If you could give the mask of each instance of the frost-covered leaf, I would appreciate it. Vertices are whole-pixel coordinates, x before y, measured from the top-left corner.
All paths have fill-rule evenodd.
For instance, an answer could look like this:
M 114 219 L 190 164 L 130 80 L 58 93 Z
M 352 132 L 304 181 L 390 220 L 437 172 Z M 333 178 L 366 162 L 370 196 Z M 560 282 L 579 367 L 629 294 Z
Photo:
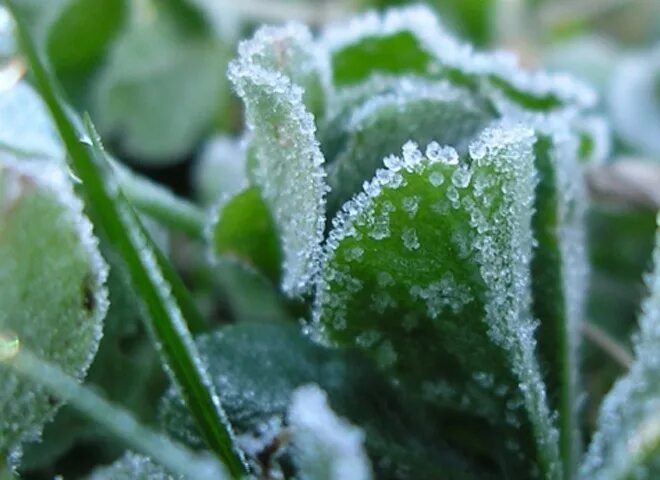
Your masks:
M 324 223 L 326 183 L 323 166 L 324 159 L 315 136 L 314 118 L 303 103 L 303 87 L 296 82 L 304 81 L 302 66 L 291 64 L 288 52 L 303 49 L 308 33 L 298 28 L 283 27 L 285 29 L 264 29 L 254 39 L 243 43 L 239 50 L 241 54 L 230 66 L 230 78 L 245 104 L 247 122 L 252 134 L 251 146 L 254 151 L 255 166 L 252 173 L 271 212 L 280 236 L 283 253 L 283 271 L 282 288 L 288 295 L 297 296 L 309 290 L 310 280 L 316 273 Z
M 358 196 L 347 203 L 333 223 L 319 282 L 313 321 L 321 338 L 332 343 L 355 346 L 369 353 L 383 369 L 394 373 L 410 391 L 426 397 L 449 418 L 458 411 L 484 419 L 483 430 L 495 429 L 500 439 L 486 454 L 506 458 L 506 470 L 549 478 L 560 476 L 557 436 L 546 402 L 544 387 L 535 357 L 534 323 L 530 313 L 532 234 L 530 226 L 536 179 L 534 167 L 532 131 L 521 127 L 493 127 L 483 132 L 469 146 L 469 156 L 460 158 L 455 149 L 430 143 L 423 155 L 413 143 L 404 144 L 403 158 L 390 157 Z
M 289 323 L 260 323 L 254 322 L 225 327 L 217 332 L 199 337 L 197 341 L 201 353 L 207 359 L 212 377 L 227 412 L 247 452 L 256 458 L 280 432 L 295 388 L 314 382 L 327 392 L 331 408 L 336 412 L 364 430 L 366 434 L 366 448 L 373 463 L 377 478 L 396 480 L 430 478 L 451 474 L 461 478 L 484 478 L 481 471 L 450 450 L 443 442 L 437 426 L 425 423 L 425 409 L 416 404 L 404 403 L 399 395 L 362 356 L 355 353 L 328 349 L 315 344 L 300 333 L 296 325 Z M 165 396 L 161 410 L 164 424 L 171 434 L 195 448 L 202 447 L 202 442 L 182 404 L 171 389 Z
M 233 258 L 255 269 L 278 285 L 281 274 L 281 254 L 279 241 L 270 211 L 262 199 L 259 189 L 255 187 L 249 187 L 231 198 L 222 199 L 216 208 L 213 221 L 209 226 L 209 241 L 211 254 L 215 257 L 223 256 Z
M 371 467 L 364 446 L 364 432 L 352 425 L 344 419 L 339 417 L 329 408 L 327 395 L 317 386 L 313 384 L 297 388 L 293 393 L 291 405 L 287 414 L 294 450 L 294 460 L 301 480 L 367 480 L 371 479 Z
M 536 192 L 532 225 L 536 242 L 533 251 L 532 276 L 533 314 L 540 321 L 539 335 L 539 356 L 545 373 L 551 405 L 559 414 L 562 456 L 568 478 L 576 467 L 580 450 L 578 385 L 580 325 L 583 319 L 587 287 L 588 263 L 585 246 L 584 222 L 586 203 L 581 167 L 578 157 L 578 139 L 567 130 L 556 126 L 551 134 L 540 135 L 535 146 L 535 163 L 539 176 Z
M 322 64 L 323 58 L 316 45 L 308 28 L 302 25 L 294 23 L 290 23 L 279 27 L 266 26 L 259 29 L 251 40 L 242 42 L 239 46 L 239 56 L 242 62 L 258 66 L 266 70 L 280 73 L 288 78 L 294 84 L 303 89 L 303 101 L 308 111 L 317 118 L 324 108 L 323 91 L 321 87 L 321 71 L 326 66 Z
M 432 82 L 417 78 L 404 77 L 392 85 L 382 95 L 372 96 L 358 106 L 350 110 L 349 118 L 340 118 L 343 131 L 342 145 L 328 167 L 328 182 L 331 188 L 328 198 L 328 212 L 333 213 L 338 211 L 342 204 L 358 191 L 365 179 L 371 178 L 386 156 L 398 153 L 402 144 L 409 140 L 425 145 L 432 141 L 455 145 L 459 152 L 465 152 L 470 138 L 484 127 L 492 118 L 486 107 L 475 100 L 468 90 L 454 87 L 444 81 Z
M 101 250 L 110 267 L 107 283 L 110 303 L 104 323 L 103 335 L 97 353 L 85 379 L 87 385 L 91 385 L 103 392 L 105 398 L 125 407 L 146 422 L 155 422 L 156 414 L 153 407 L 161 395 L 165 379 L 158 355 L 143 325 L 144 312 L 126 275 L 125 269 L 113 251 L 101 241 Z M 117 455 L 125 449 L 125 445 L 119 444 L 97 425 L 69 405 L 65 405 L 51 423 L 47 424 L 39 441 L 25 445 L 21 465 L 22 471 L 28 473 L 53 462 L 81 443 L 110 455 Z
M 159 15 L 146 16 L 150 18 L 133 18 L 127 29 L 114 44 L 107 63 L 100 73 L 95 92 L 95 117 L 103 133 L 117 137 L 125 151 L 145 162 L 163 164 L 175 161 L 188 152 L 206 131 L 210 128 L 215 117 L 227 101 L 225 72 L 228 60 L 227 48 L 210 35 L 190 33 L 177 23 L 178 18 L 159 10 Z
M 340 22 L 326 29 L 320 41 L 322 47 L 327 50 L 329 57 L 331 82 L 337 88 L 363 81 L 375 73 L 404 74 L 421 74 L 436 78 L 445 78 L 456 84 L 470 87 L 480 94 L 486 95 L 503 111 L 523 109 L 546 111 L 569 105 L 590 106 L 595 102 L 595 96 L 589 88 L 566 76 L 552 76 L 542 72 L 526 73 L 519 68 L 513 56 L 500 52 L 494 54 L 475 52 L 470 45 L 460 43 L 446 33 L 431 10 L 423 5 L 389 10 L 382 14 L 371 12 L 355 18 L 346 23 Z
M 174 476 L 170 474 L 162 467 L 154 462 L 149 458 L 145 456 L 131 452 L 127 452 L 109 466 L 96 468 L 89 476 L 87 480 L 183 480 L 183 476 Z
M 582 478 L 589 479 L 617 480 L 622 479 L 654 479 L 660 475 L 660 234 L 656 240 L 654 255 L 655 271 L 647 278 L 650 294 L 643 305 L 640 321 L 640 332 L 636 338 L 634 347 L 636 359 L 627 375 L 617 382 L 605 399 L 600 412 L 597 429 L 580 472 Z
M 82 204 L 74 195 L 67 175 L 58 167 L 36 162 L 3 160 L 0 164 L 0 281 L 1 288 L 0 331 L 3 335 L 16 335 L 19 342 L 79 379 L 84 376 L 96 352 L 102 331 L 102 321 L 108 307 L 107 294 L 104 285 L 108 270 L 98 251 L 98 247 L 89 222 L 82 214 Z M 0 396 L 0 451 L 5 453 L 27 440 L 34 439 L 40 434 L 43 424 L 52 417 L 60 403 L 42 389 L 26 383 L 6 369 L 0 369 L 0 382 L 3 386 Z
M 247 186 L 246 141 L 242 139 L 236 139 L 225 136 L 216 136 L 207 141 L 203 147 L 194 167 L 193 176 L 193 182 L 197 198 L 205 205 L 213 204 L 224 195 L 232 196 Z

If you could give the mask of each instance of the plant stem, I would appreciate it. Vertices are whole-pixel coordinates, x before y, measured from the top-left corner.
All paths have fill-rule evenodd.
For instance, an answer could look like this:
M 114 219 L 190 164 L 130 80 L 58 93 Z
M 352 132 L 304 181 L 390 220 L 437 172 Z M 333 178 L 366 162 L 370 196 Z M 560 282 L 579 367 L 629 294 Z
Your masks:
M 230 478 L 221 464 L 211 457 L 194 453 L 181 445 L 139 423 L 131 413 L 101 397 L 89 388 L 82 385 L 55 365 L 40 359 L 22 346 L 13 357 L 4 359 L 4 363 L 21 376 L 43 387 L 55 396 L 66 402 L 93 420 L 134 449 L 148 456 L 174 474 L 179 474 L 191 479 L 211 478 L 221 480 Z M 7 478 L 0 475 L 0 480 Z
M 584 321 L 581 327 L 584 337 L 601 350 L 616 363 L 626 371 L 631 367 L 633 360 L 632 355 L 615 339 L 599 327 L 589 322 Z

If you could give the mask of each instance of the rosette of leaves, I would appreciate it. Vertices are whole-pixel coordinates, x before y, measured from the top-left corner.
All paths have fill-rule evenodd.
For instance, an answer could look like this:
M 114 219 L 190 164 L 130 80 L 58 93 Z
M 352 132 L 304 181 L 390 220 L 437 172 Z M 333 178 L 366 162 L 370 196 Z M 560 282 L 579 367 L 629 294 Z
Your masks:
M 442 445 L 481 472 L 514 477 L 570 478 L 579 459 L 577 353 L 587 271 L 583 233 L 584 198 L 580 165 L 601 160 L 606 153 L 598 122 L 590 113 L 596 99 L 590 89 L 567 77 L 525 72 L 505 53 L 480 53 L 448 36 L 429 9 L 418 7 L 368 14 L 325 29 L 317 39 L 303 26 L 265 27 L 239 46 L 239 57 L 230 64 L 229 76 L 245 106 L 249 143 L 244 160 L 249 185 L 221 201 L 209 230 L 212 254 L 224 258 L 231 257 L 272 282 L 296 305 L 310 306 L 305 331 L 327 346 L 360 350 L 412 402 L 422 403 Z

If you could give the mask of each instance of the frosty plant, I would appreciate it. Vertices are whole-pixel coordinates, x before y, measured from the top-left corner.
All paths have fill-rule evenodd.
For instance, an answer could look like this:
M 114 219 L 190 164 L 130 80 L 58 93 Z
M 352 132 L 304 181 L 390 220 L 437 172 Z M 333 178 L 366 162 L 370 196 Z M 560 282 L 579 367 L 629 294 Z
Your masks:
M 601 161 L 607 152 L 601 121 L 589 113 L 596 99 L 588 88 L 566 77 L 524 72 L 509 55 L 477 52 L 449 36 L 430 11 L 417 7 L 367 15 L 327 28 L 316 38 L 302 25 L 263 28 L 242 45 L 228 75 L 244 104 L 247 127 L 239 159 L 246 177 L 221 198 L 205 223 L 198 209 L 139 178 L 107 156 L 89 118 L 81 122 L 64 107 L 20 17 L 16 22 L 37 89 L 53 120 L 48 123 L 38 96 L 23 82 L 4 95 L 28 95 L 34 136 L 3 137 L 0 176 L 1 382 L 0 451 L 9 466 L 19 468 L 21 445 L 34 440 L 65 400 L 123 440 L 130 449 L 112 465 L 96 469 L 91 478 L 297 478 L 310 480 L 472 478 L 653 478 L 660 474 L 659 273 L 651 275 L 633 367 L 607 398 L 591 446 L 582 445 L 578 351 L 588 268 L 582 224 L 586 205 L 581 172 L 583 165 Z M 143 316 L 172 383 L 159 406 L 163 435 L 139 423 L 130 413 L 79 384 L 99 344 L 105 311 L 113 306 L 113 289 L 105 286 L 107 271 L 95 234 L 99 234 L 143 306 Z M 276 322 L 243 322 L 212 329 L 166 256 L 142 224 L 146 215 L 205 242 L 213 266 L 230 266 L 284 312 Z

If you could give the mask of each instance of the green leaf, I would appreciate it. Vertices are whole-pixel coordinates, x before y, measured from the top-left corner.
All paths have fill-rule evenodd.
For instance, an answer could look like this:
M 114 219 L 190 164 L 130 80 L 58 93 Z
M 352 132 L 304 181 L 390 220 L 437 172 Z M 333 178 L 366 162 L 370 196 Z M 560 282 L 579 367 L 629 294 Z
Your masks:
M 634 347 L 636 359 L 627 375 L 617 382 L 605 399 L 600 411 L 598 426 L 580 472 L 582 478 L 615 480 L 632 478 L 639 479 L 652 479 L 660 475 L 660 284 L 660 234 L 657 238 L 654 254 L 655 271 L 648 278 L 649 296 L 644 303 L 640 320 L 640 331 L 635 341 Z
M 231 198 L 220 202 L 215 211 L 214 218 L 209 226 L 209 241 L 211 254 L 216 257 L 224 256 L 233 258 L 259 271 L 275 284 L 279 284 L 281 273 L 281 249 L 271 214 L 261 197 L 259 189 L 255 187 L 249 187 Z
M 58 167 L 40 162 L 15 161 L 3 159 L 0 163 L 0 285 L 2 308 L 0 312 L 0 336 L 16 336 L 17 341 L 35 351 L 77 379 L 84 377 L 96 352 L 102 332 L 102 322 L 108 307 L 107 292 L 104 285 L 107 274 L 107 266 L 100 256 L 97 243 L 88 220 L 82 213 L 82 203 L 74 196 L 68 176 Z M 0 382 L 3 386 L 0 401 L 2 416 L 0 423 L 0 452 L 5 454 L 25 441 L 37 439 L 45 422 L 52 418 L 60 403 L 45 390 L 18 379 L 11 371 L 0 369 Z
M 331 80 L 337 89 L 362 81 L 375 74 L 417 74 L 437 79 L 444 78 L 457 85 L 468 87 L 476 94 L 493 102 L 497 110 L 505 114 L 518 113 L 522 110 L 552 111 L 568 106 L 591 107 L 596 102 L 595 94 L 586 86 L 567 77 L 549 75 L 543 72 L 529 73 L 522 71 L 510 55 L 474 52 L 471 46 L 458 42 L 444 31 L 434 14 L 428 7 L 418 5 L 384 11 L 383 15 L 371 12 L 350 21 L 348 25 L 340 23 L 325 30 L 320 40 L 320 46 L 328 53 L 331 70 Z
M 353 200 L 348 202 L 333 222 L 317 292 L 313 321 L 319 335 L 331 343 L 358 347 L 375 359 L 382 369 L 395 374 L 410 392 L 425 397 L 447 417 L 440 425 L 460 413 L 482 418 L 482 437 L 493 428 L 499 440 L 485 454 L 505 459 L 505 470 L 531 476 L 538 468 L 542 478 L 558 478 L 560 474 L 557 434 L 545 399 L 545 391 L 535 356 L 534 328 L 530 306 L 531 280 L 529 271 L 532 249 L 531 213 L 536 181 L 532 146 L 535 138 L 529 130 L 518 127 L 494 127 L 485 131 L 469 145 L 470 157 L 461 158 L 453 148 L 430 143 L 424 156 L 412 142 L 403 146 L 403 158 L 389 157 L 376 175 Z
M 307 27 L 293 23 L 278 27 L 266 26 L 259 29 L 250 40 L 241 42 L 239 46 L 239 56 L 242 62 L 248 63 L 262 68 L 269 71 L 278 72 L 289 78 L 291 82 L 303 89 L 303 99 L 305 106 L 310 113 L 316 117 L 320 116 L 324 109 L 324 95 L 321 76 L 322 69 L 321 56 Z
M 109 44 L 119 29 L 124 19 L 125 9 L 125 0 L 105 0 L 101 2 L 94 0 L 68 0 L 62 6 L 53 22 L 48 30 L 47 49 L 49 59 L 54 69 L 60 74 L 73 71 L 81 72 L 89 69 L 100 61 L 107 49 Z
M 363 429 L 366 434 L 365 444 L 374 466 L 376 478 L 397 480 L 439 477 L 445 475 L 460 478 L 486 478 L 481 471 L 465 461 L 443 443 L 435 425 L 428 425 L 422 406 L 404 403 L 398 392 L 361 356 L 353 352 L 332 350 L 315 344 L 301 334 L 298 327 L 290 323 L 271 323 L 255 322 L 227 326 L 216 332 L 198 337 L 197 342 L 201 353 L 207 359 L 212 376 L 227 412 L 241 438 L 255 439 L 262 448 L 279 435 L 295 389 L 314 382 L 327 392 L 330 406 L 336 413 Z M 164 425 L 171 434 L 195 448 L 203 446 L 201 440 L 183 406 L 171 388 L 163 399 L 161 410 Z M 257 456 L 261 451 L 250 451 L 250 455 Z
M 372 479 L 370 463 L 363 446 L 364 434 L 360 429 L 352 425 L 344 419 L 339 417 L 329 408 L 327 395 L 317 386 L 312 384 L 298 388 L 293 392 L 291 405 L 287 415 L 290 427 L 294 452 L 294 458 L 301 480 L 342 480 L 348 478 L 355 480 L 368 480 Z
M 254 39 L 241 45 L 239 58 L 230 64 L 230 78 L 245 104 L 247 123 L 252 135 L 251 146 L 254 150 L 255 167 L 252 172 L 266 204 L 270 209 L 279 234 L 283 253 L 283 269 L 282 288 L 285 293 L 295 297 L 307 292 L 310 287 L 310 280 L 316 273 L 325 220 L 325 174 L 322 166 L 324 159 L 315 136 L 314 119 L 303 103 L 303 89 L 296 83 L 307 70 L 305 66 L 285 64 L 275 71 L 277 58 L 272 58 L 278 51 L 301 48 L 308 35 L 302 29 L 285 27 L 282 31 L 275 29 L 266 29 L 256 34 Z M 295 68 L 293 78 L 285 75 Z M 282 54 L 285 60 L 289 58 L 289 54 Z
M 153 245 L 132 208 L 126 201 L 118 187 L 99 141 L 89 122 L 87 123 L 90 146 L 79 141 L 82 137 L 68 116 L 62 102 L 58 97 L 53 82 L 38 56 L 22 18 L 10 0 L 6 3 L 14 15 L 24 52 L 27 57 L 38 88 L 50 110 L 51 114 L 68 152 L 68 159 L 76 175 L 81 179 L 88 206 L 109 240 L 122 256 L 131 278 L 131 283 L 140 297 L 149 315 L 148 327 L 154 335 L 160 350 L 172 376 L 180 387 L 185 399 L 211 450 L 223 460 L 234 477 L 240 476 L 245 471 L 240 452 L 233 444 L 231 431 L 203 366 L 200 361 L 186 323 L 176 302 L 181 296 L 172 296 L 167 278 L 177 278 L 173 270 Z M 193 303 L 182 303 L 184 308 L 190 307 Z
M 328 198 L 328 211 L 332 214 L 336 213 L 344 202 L 358 192 L 364 180 L 372 177 L 377 169 L 382 166 L 383 158 L 398 153 L 402 144 L 409 140 L 425 145 L 433 141 L 456 146 L 459 152 L 466 152 L 468 141 L 492 119 L 484 105 L 479 104 L 467 90 L 453 87 L 444 81 L 429 82 L 418 78 L 404 77 L 389 87 L 385 93 L 371 97 L 351 110 L 349 116 L 340 115 L 343 132 L 343 144 L 328 167 L 328 182 L 331 188 Z M 364 89 L 373 91 L 374 85 Z
M 536 243 L 531 266 L 532 278 L 533 314 L 540 322 L 539 334 L 539 356 L 545 374 L 551 406 L 559 413 L 560 441 L 566 477 L 571 478 L 576 467 L 580 452 L 579 411 L 579 351 L 587 287 L 588 261 L 586 251 L 584 222 L 586 203 L 581 167 L 578 157 L 578 140 L 567 131 L 557 129 L 551 134 L 541 134 L 535 146 L 535 165 L 540 177 L 536 192 L 532 226 Z
M 144 327 L 144 311 L 130 284 L 129 278 L 120 258 L 109 246 L 101 243 L 102 252 L 111 267 L 107 281 L 110 304 L 104 323 L 103 337 L 86 377 L 86 383 L 103 392 L 105 398 L 128 409 L 145 422 L 154 423 L 156 415 L 153 406 L 159 399 L 166 380 L 160 364 L 159 357 Z M 49 465 L 80 443 L 116 455 L 125 450 L 125 445 L 117 445 L 114 438 L 108 438 L 106 431 L 100 431 L 98 425 L 69 405 L 65 405 L 52 422 L 46 426 L 40 440 L 25 446 L 21 466 L 22 471 L 26 473 Z M 82 459 L 79 465 L 84 465 Z
M 195 144 L 211 127 L 216 116 L 225 105 L 227 85 L 225 75 L 228 58 L 227 48 L 209 34 L 186 32 L 164 11 L 147 19 L 134 19 L 127 30 L 114 44 L 107 63 L 100 73 L 95 94 L 95 116 L 104 134 L 118 137 L 124 150 L 144 163 L 163 164 L 175 162 L 192 149 Z
M 288 312 L 281 296 L 273 283 L 261 273 L 245 263 L 232 258 L 221 257 L 215 262 L 214 271 L 215 275 L 222 290 L 221 295 L 223 295 L 228 304 L 233 320 L 240 322 L 247 321 L 292 321 L 295 317 Z

